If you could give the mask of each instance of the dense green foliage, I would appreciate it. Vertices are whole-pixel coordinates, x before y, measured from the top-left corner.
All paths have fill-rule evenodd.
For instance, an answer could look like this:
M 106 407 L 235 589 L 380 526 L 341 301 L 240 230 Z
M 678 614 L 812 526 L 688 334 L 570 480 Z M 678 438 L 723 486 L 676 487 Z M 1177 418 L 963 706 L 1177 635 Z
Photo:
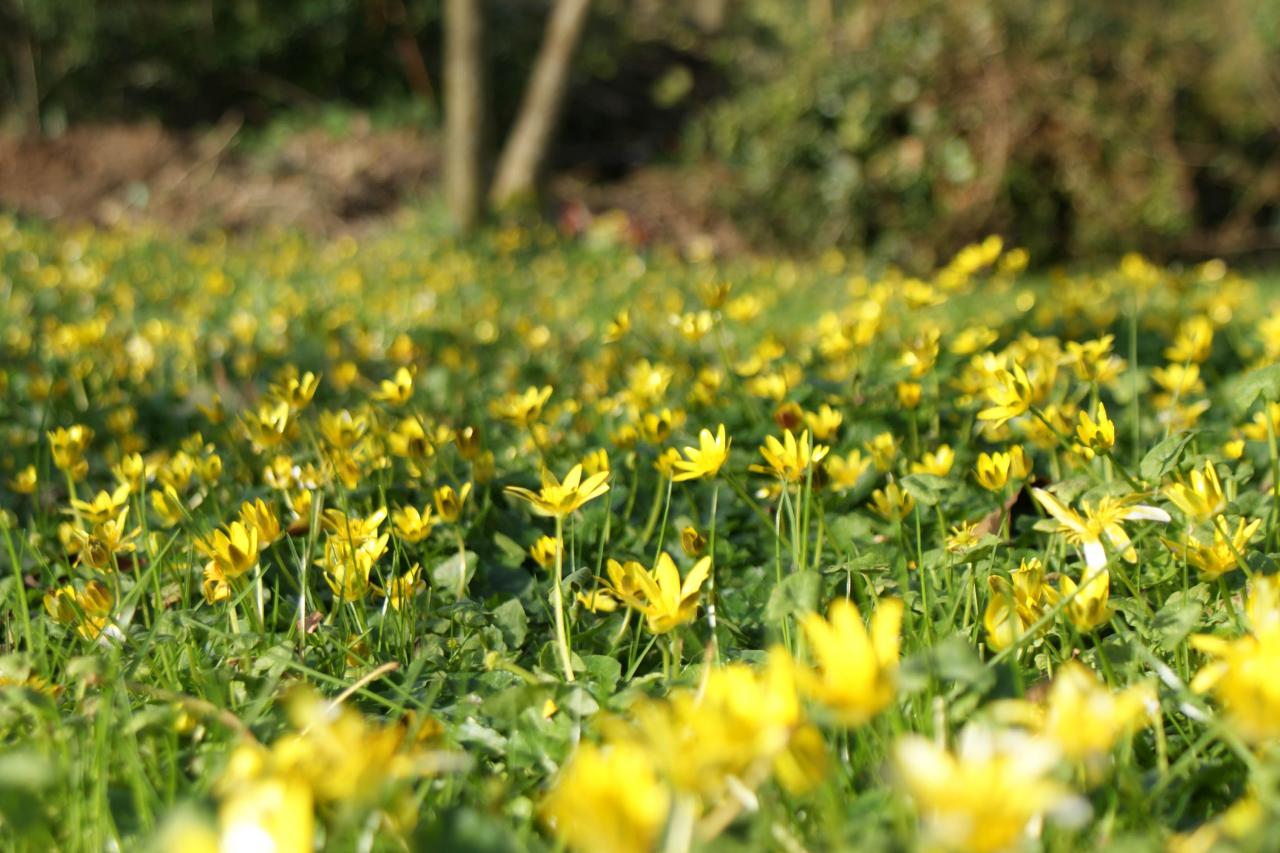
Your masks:
M 584 243 L 563 243 L 544 228 L 489 231 L 465 246 L 408 230 L 320 244 L 282 233 L 184 242 L 145 232 L 52 229 L 0 219 L 0 634 L 0 848 L 22 850 L 317 850 L 483 849 L 623 853 L 804 849 L 1007 851 L 1274 849 L 1280 802 L 1280 697 L 1273 676 L 1280 653 L 1280 450 L 1280 304 L 1219 261 L 1174 271 L 1132 255 L 1105 273 L 1046 282 L 1026 276 L 1027 253 L 984 240 L 925 278 L 872 277 L 833 254 L 814 264 L 755 258 L 722 265 L 634 251 L 600 230 Z

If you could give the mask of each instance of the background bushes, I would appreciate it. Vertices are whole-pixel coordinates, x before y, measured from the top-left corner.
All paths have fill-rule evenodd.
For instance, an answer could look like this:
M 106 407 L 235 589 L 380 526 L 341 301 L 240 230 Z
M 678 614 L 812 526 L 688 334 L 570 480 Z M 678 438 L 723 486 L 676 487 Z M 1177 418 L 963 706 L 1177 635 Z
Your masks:
M 758 245 L 799 251 L 841 246 L 923 268 L 973 237 L 999 231 L 1045 260 L 1073 258 L 1137 246 L 1158 255 L 1259 254 L 1280 248 L 1280 4 L 1270 0 L 1137 0 L 1127 3 L 1086 0 L 746 0 L 728 4 L 723 28 L 707 33 L 686 16 L 691 3 L 661 0 L 599 3 L 582 50 L 555 167 L 585 167 L 600 180 L 659 159 L 726 167 L 717 200 Z M 156 117 L 181 127 L 211 122 L 230 109 L 262 122 L 284 110 L 337 100 L 366 107 L 434 98 L 406 73 L 401 49 L 411 43 L 434 84 L 439 76 L 439 3 L 385 0 L 0 0 L 4 61 L 0 68 L 0 105 L 11 115 L 31 114 L 34 91 L 45 130 L 86 119 Z M 543 0 L 491 0 L 488 19 L 494 133 L 512 113 L 549 4 Z

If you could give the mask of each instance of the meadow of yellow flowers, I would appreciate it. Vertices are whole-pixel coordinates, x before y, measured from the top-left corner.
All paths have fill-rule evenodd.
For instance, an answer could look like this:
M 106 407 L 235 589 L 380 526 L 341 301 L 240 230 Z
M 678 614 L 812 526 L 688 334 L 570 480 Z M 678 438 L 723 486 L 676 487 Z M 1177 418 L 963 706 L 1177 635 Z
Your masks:
M 0 841 L 6 849 L 241 851 L 378 850 L 1075 850 L 1277 850 L 1280 767 L 1280 451 L 1280 299 L 1218 262 L 1165 270 L 1136 255 L 1091 273 L 1028 276 L 1026 254 L 993 238 L 968 248 L 929 277 L 866 273 L 836 253 L 808 262 L 748 258 L 722 263 L 592 241 L 568 244 L 536 227 L 507 227 L 462 245 L 407 230 L 321 243 L 286 234 L 180 239 L 144 232 L 54 228 L 0 218 L 0 542 L 4 628 L 0 661 Z

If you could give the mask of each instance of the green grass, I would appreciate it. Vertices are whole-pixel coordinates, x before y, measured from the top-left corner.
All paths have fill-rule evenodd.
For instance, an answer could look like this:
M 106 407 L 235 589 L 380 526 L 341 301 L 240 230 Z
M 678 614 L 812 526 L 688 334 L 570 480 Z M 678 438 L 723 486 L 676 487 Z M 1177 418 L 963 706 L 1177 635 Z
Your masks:
M 889 272 L 869 278 L 835 256 L 814 264 L 760 258 L 715 265 L 611 244 L 567 244 L 545 230 L 508 226 L 461 245 L 410 229 L 323 244 L 288 235 L 190 242 L 142 232 L 71 231 L 0 220 L 0 436 L 3 656 L 0 660 L 0 839 L 8 849 L 198 848 L 264 817 L 270 784 L 294 796 L 276 814 L 296 839 L 306 813 L 325 849 L 558 849 L 640 849 L 905 849 L 929 839 L 931 803 L 896 757 L 911 733 L 954 746 L 982 728 L 1032 749 L 1058 750 L 1107 721 L 1095 706 L 1058 731 L 1027 726 L 1025 700 L 1042 703 L 1070 659 L 1094 672 L 1100 696 L 1147 690 L 1145 710 L 1082 760 L 1056 756 L 1035 779 L 1002 791 L 1000 772 L 963 759 L 974 777 L 931 805 L 1007 823 L 1043 782 L 1075 819 L 1050 818 L 1015 848 L 1161 850 L 1180 832 L 1251 850 L 1274 845 L 1276 735 L 1280 700 L 1233 669 L 1219 694 L 1195 694 L 1188 685 L 1210 658 L 1189 637 L 1258 635 L 1259 650 L 1241 659 L 1268 672 L 1267 602 L 1243 615 L 1244 597 L 1274 571 L 1276 450 L 1263 417 L 1241 434 L 1280 384 L 1267 366 L 1280 346 L 1264 288 L 1213 266 L 1164 271 L 1133 259 L 1093 276 L 1026 278 L 1016 253 L 976 248 L 924 281 Z M 1108 544 L 1109 608 L 1093 626 L 1074 615 L 1087 595 L 1044 596 L 1025 613 L 1025 630 L 999 651 L 983 620 L 1022 561 L 1040 560 L 1048 589 L 1097 576 L 1029 494 L 1034 484 L 1071 505 L 1118 496 L 1168 509 L 1172 522 L 1127 521 L 1135 562 Z M 680 544 L 689 526 L 711 543 L 717 623 L 713 645 L 704 584 L 692 619 L 659 636 L 625 606 L 594 614 L 578 598 L 608 588 L 610 559 L 650 567 L 665 550 L 686 576 L 696 560 Z M 573 681 L 565 678 L 554 626 L 554 568 L 540 568 L 528 549 L 558 528 L 503 487 L 536 487 L 543 463 L 558 477 L 598 449 L 608 451 L 610 490 L 564 518 L 563 590 Z M 869 688 L 844 699 L 815 685 L 827 660 L 812 621 L 846 597 L 868 618 L 903 600 L 900 659 L 876 669 L 848 645 L 835 658 L 878 671 L 884 702 Z M 1182 558 L 1184 536 L 1212 542 L 1211 518 L 1189 521 L 1164 489 L 1213 463 L 1226 491 L 1216 515 L 1261 523 L 1222 579 L 1206 579 Z M 324 556 L 378 510 L 433 506 L 437 487 L 473 485 L 458 522 L 441 519 L 417 542 L 387 517 L 377 529 L 388 537 L 350 601 L 335 591 L 358 558 Z M 261 498 L 287 529 L 212 603 L 203 594 L 209 537 Z M 70 503 L 116 487 L 115 465 L 142 453 L 148 472 L 122 502 L 136 549 L 99 562 L 72 552 L 93 527 Z M 832 454 L 780 488 L 757 448 L 826 405 L 843 420 L 819 440 Z M 723 423 L 733 446 L 715 478 L 671 483 L 654 468 L 661 453 Z M 1014 362 L 1027 368 L 1036 387 L 1033 408 L 998 430 L 976 418 Z M 1171 394 L 1159 387 L 1169 348 L 1206 316 L 1212 343 L 1175 365 L 1199 364 L 1199 381 Z M 1076 413 L 1101 399 L 1117 428 L 1113 454 L 1089 460 L 1074 448 Z M 989 492 L 973 475 L 979 456 L 1022 446 L 1032 470 Z M 1068 344 L 1110 336 L 1114 370 L 1096 382 L 1077 375 Z M 70 478 L 54 464 L 51 431 L 87 425 L 86 470 Z M 47 610 L 46 595 L 100 583 L 110 605 L 97 621 L 84 600 Z M 511 395 L 550 385 L 551 398 L 523 424 L 502 409 Z M 915 501 L 898 522 L 874 512 L 875 495 L 894 485 Z M 394 608 L 379 593 L 417 566 L 424 582 Z M 379 392 L 401 367 L 412 369 L 411 397 L 396 403 Z M 912 470 L 942 444 L 955 451 L 951 469 Z M 308 370 L 320 377 L 313 399 L 280 391 Z M 1262 818 L 1210 823 L 1245 796 Z M 351 442 L 337 429 L 342 409 L 363 427 Z M 901 383 L 920 385 L 919 407 L 903 408 Z M 886 432 L 894 442 L 876 466 L 870 448 Z M 572 791 L 573 821 L 556 806 L 555 791 Z M 629 776 L 613 776 L 628 748 L 637 754 Z M 611 340 L 607 329 L 626 310 L 628 329 Z M 594 744 L 606 770 L 586 772 Z M 157 507 L 167 483 L 178 503 Z

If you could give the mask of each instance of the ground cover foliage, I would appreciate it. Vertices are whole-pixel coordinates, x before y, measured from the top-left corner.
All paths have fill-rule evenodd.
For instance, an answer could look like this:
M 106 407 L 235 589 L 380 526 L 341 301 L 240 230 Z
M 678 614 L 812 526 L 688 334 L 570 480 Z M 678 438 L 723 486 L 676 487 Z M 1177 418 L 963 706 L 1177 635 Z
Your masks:
M 1097 273 L 1028 278 L 1026 253 L 990 238 L 924 278 L 865 273 L 834 253 L 810 264 L 745 258 L 727 265 L 628 249 L 600 230 L 570 245 L 541 230 L 509 226 L 461 247 L 407 231 L 319 244 L 286 234 L 181 241 L 139 231 L 62 230 L 0 221 L 1 379 L 4 657 L 0 657 L 0 836 L 15 849 L 666 849 L 1264 849 L 1275 843 L 1280 589 L 1276 582 L 1280 319 L 1260 287 L 1218 262 L 1166 270 L 1133 255 Z

